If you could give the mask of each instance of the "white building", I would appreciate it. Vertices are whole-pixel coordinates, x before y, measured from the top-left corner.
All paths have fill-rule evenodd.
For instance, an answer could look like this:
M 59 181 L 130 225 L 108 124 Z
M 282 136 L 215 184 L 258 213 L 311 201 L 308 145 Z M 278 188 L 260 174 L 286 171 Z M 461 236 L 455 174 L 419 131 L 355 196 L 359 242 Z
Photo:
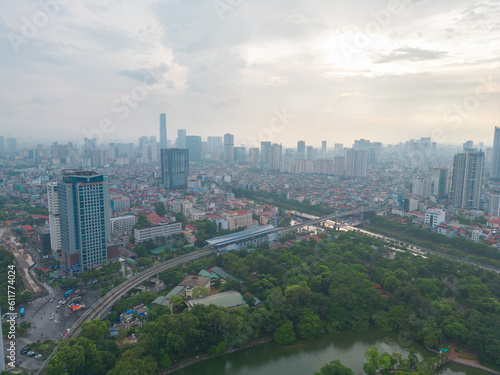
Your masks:
M 474 242 L 479 243 L 481 238 L 482 232 L 482 230 L 480 229 L 474 229 L 471 234 L 471 238 Z
M 189 221 L 197 221 L 202 220 L 205 218 L 206 212 L 196 208 L 189 208 L 187 209 L 188 217 Z
M 429 180 L 423 179 L 413 179 L 412 194 L 419 196 L 426 199 L 429 198 L 431 191 L 431 184 Z
M 143 242 L 151 239 L 154 240 L 161 237 L 168 237 L 182 232 L 182 224 L 179 222 L 172 223 L 167 223 L 161 224 L 147 228 L 138 229 L 134 229 L 134 237 L 137 243 Z
M 428 209 L 425 213 L 425 215 L 424 224 L 428 225 L 432 227 L 435 227 L 445 222 L 445 211 L 441 209 Z
M 51 243 L 51 248 L 53 252 L 57 259 L 59 259 L 61 247 L 61 232 L 59 212 L 59 202 L 57 190 L 57 182 L 50 182 L 47 186 L 48 200 L 49 222 L 50 239 Z
M 500 192 L 496 192 L 492 191 L 489 196 L 489 214 L 493 216 L 500 216 Z
M 128 232 L 132 230 L 136 222 L 136 217 L 132 215 L 128 215 L 128 216 L 117 217 L 111 219 L 111 230 L 114 232 Z

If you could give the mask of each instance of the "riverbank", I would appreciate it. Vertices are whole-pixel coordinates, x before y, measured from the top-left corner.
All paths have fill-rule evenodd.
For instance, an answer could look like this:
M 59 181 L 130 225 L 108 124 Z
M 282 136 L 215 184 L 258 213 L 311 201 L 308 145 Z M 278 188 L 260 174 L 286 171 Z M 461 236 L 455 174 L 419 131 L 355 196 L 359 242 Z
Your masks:
M 478 359 L 467 359 L 459 358 L 460 355 L 464 354 L 464 353 L 460 353 L 455 350 L 458 346 L 451 344 L 447 344 L 452 348 L 448 353 L 448 358 L 449 362 L 451 362 L 476 369 L 496 375 L 500 375 L 500 372 L 490 368 L 484 366 L 480 364 Z M 441 354 L 437 351 L 426 347 L 429 351 L 435 354 Z M 466 351 L 464 351 L 469 355 L 474 353 Z
M 206 353 L 183 361 L 172 366 L 167 369 L 157 373 L 163 375 L 168 375 L 185 368 L 193 364 L 212 359 L 220 357 L 225 356 L 232 353 L 243 350 L 263 344 L 268 343 L 273 341 L 273 336 L 265 336 L 254 340 L 250 340 L 248 343 L 241 347 L 235 348 L 228 348 L 220 354 L 215 356 L 211 354 Z

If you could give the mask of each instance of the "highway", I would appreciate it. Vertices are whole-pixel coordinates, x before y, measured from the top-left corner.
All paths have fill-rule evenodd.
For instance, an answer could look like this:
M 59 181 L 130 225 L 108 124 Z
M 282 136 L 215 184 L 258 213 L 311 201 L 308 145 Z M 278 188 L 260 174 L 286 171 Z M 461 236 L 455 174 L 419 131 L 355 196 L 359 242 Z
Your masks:
M 218 253 L 216 249 L 204 249 L 175 258 L 154 266 L 130 278 L 109 292 L 88 309 L 73 326 L 68 334 L 62 340 L 67 340 L 78 337 L 81 331 L 82 323 L 99 318 L 115 303 L 127 292 L 134 287 L 147 280 L 153 276 L 163 271 L 191 261 Z M 57 348 L 47 359 L 36 374 L 43 374 L 49 361 L 57 350 Z

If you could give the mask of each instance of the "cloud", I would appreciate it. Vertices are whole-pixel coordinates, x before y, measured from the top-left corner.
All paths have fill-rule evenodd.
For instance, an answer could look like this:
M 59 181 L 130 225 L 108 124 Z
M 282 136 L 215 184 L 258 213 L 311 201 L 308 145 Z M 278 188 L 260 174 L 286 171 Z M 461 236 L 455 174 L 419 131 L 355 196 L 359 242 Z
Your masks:
M 406 47 L 404 48 L 399 48 L 394 50 L 389 54 L 380 56 L 374 63 L 379 64 L 395 62 L 400 61 L 413 61 L 436 60 L 445 57 L 448 53 L 444 51 L 425 50 L 417 48 Z

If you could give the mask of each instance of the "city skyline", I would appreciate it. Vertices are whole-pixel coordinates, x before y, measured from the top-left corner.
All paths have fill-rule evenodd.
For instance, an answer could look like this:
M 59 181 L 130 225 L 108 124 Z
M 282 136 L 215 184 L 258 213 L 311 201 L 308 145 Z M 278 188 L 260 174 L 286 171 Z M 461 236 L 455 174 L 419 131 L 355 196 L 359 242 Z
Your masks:
M 167 113 L 170 135 L 180 128 L 203 137 L 230 132 L 236 135 L 235 145 L 265 140 L 291 145 L 301 139 L 318 147 L 325 138 L 329 144 L 344 143 L 362 137 L 388 144 L 411 138 L 431 137 L 439 143 L 459 144 L 469 139 L 480 142 L 491 138 L 491 127 L 498 125 L 499 59 L 493 41 L 499 36 L 500 5 L 493 1 L 443 1 L 436 3 L 421 1 L 360 1 L 346 4 L 316 0 L 305 3 L 295 2 L 195 2 L 187 5 L 178 1 L 160 2 L 151 0 L 139 3 L 125 1 L 117 5 L 92 1 L 84 3 L 53 1 L 51 7 L 24 0 L 5 4 L 0 27 L 3 56 L 0 77 L 9 90 L 0 95 L 0 133 L 7 138 L 22 138 L 35 143 L 40 139 L 66 139 L 78 142 L 94 136 L 106 143 L 136 139 L 144 134 L 157 134 L 159 113 Z

